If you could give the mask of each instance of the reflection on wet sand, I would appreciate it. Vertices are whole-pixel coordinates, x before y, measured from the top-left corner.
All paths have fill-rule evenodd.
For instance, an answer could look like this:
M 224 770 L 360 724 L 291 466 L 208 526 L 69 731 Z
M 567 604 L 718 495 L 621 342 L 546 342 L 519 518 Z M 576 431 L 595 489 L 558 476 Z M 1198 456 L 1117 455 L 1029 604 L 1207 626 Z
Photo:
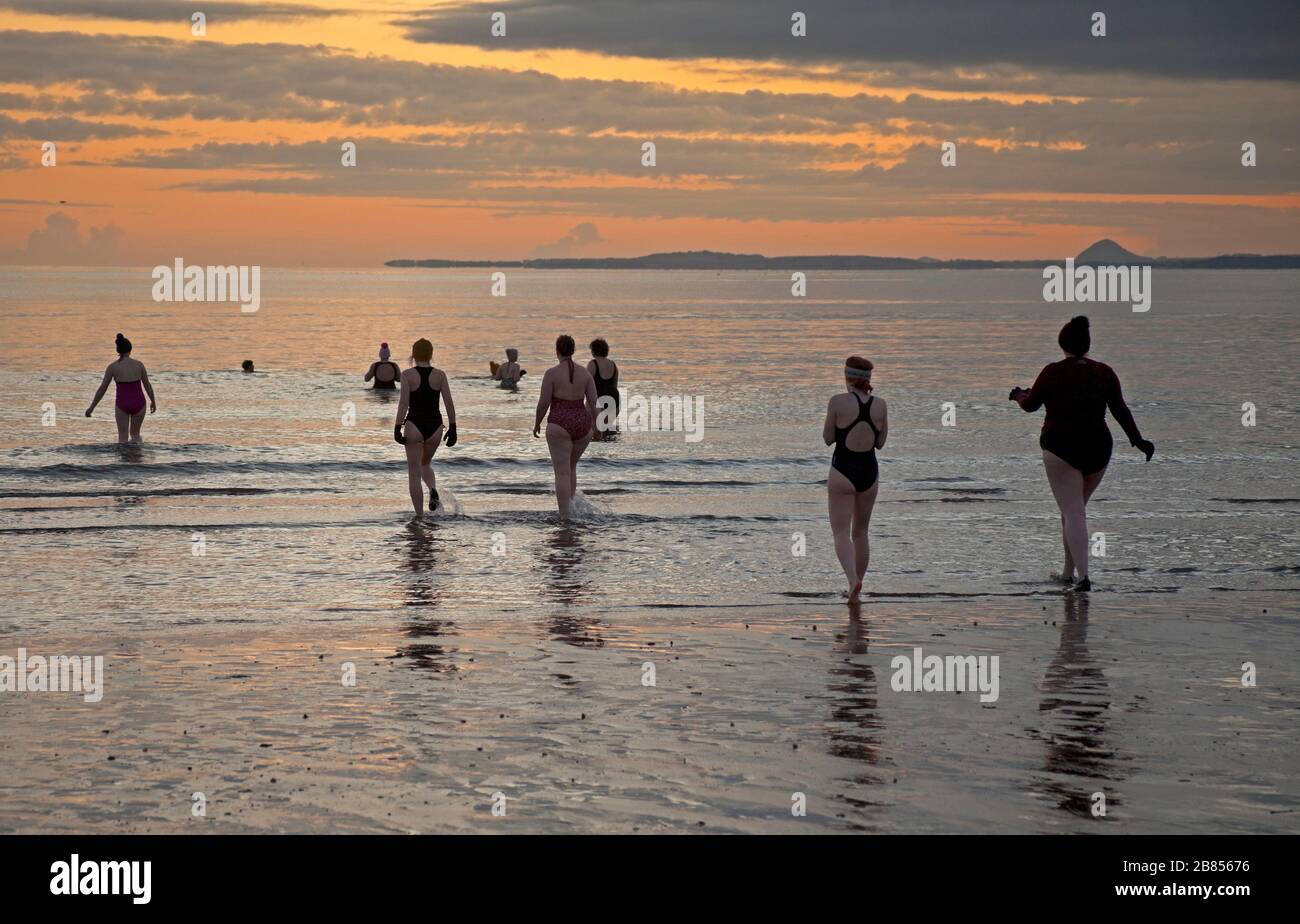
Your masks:
M 440 604 L 444 589 L 435 571 L 440 543 L 437 525 L 413 520 L 406 525 L 404 534 L 405 556 L 401 569 L 411 574 L 406 588 L 403 606 L 418 608 L 402 626 L 402 633 L 416 641 L 398 647 L 392 657 L 409 660 L 409 667 L 431 670 L 439 673 L 456 671 L 455 648 L 446 646 L 445 640 L 456 635 L 455 622 L 431 618 L 431 610 Z
M 1086 595 L 1067 594 L 1063 597 L 1064 615 L 1057 652 L 1047 669 L 1040 688 L 1044 696 L 1038 708 L 1044 720 L 1039 734 L 1045 741 L 1044 776 L 1034 781 L 1033 789 L 1054 800 L 1058 808 L 1079 816 L 1092 817 L 1094 792 L 1104 792 L 1107 809 L 1119 804 L 1118 796 L 1102 782 L 1117 780 L 1117 754 L 1105 744 L 1106 715 L 1110 705 L 1110 691 L 1103 671 L 1094 661 L 1087 647 L 1088 613 L 1089 602 Z
M 605 640 L 598 634 L 602 625 L 598 619 L 566 608 L 579 603 L 590 604 L 597 594 L 582 568 L 582 558 L 589 550 L 581 529 L 566 524 L 551 530 L 546 537 L 547 551 L 541 558 L 546 594 L 567 607 L 546 619 L 546 626 L 552 638 L 579 647 L 599 648 L 604 646 Z
M 884 781 L 875 771 L 882 759 L 880 735 L 883 725 L 878 712 L 877 681 L 871 664 L 857 658 L 869 654 L 868 623 L 862 617 L 860 605 L 851 605 L 849 618 L 845 631 L 837 634 L 831 650 L 836 659 L 830 673 L 828 689 L 831 695 L 830 717 L 827 725 L 828 751 L 831 755 L 855 762 L 846 780 L 857 785 L 875 785 Z M 880 804 L 849 794 L 841 794 L 837 797 L 859 812 Z

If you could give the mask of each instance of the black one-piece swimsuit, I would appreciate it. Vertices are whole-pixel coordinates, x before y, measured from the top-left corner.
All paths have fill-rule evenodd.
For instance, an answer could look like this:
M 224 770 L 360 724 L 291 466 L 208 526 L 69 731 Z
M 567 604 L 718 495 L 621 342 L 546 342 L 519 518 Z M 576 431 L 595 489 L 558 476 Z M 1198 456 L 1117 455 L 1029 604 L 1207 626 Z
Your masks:
M 830 466 L 845 476 L 859 493 L 870 489 L 878 479 L 878 463 L 873 442 L 873 448 L 867 451 L 855 451 L 846 447 L 846 437 L 859 423 L 866 422 L 877 439 L 880 433 L 869 417 L 869 409 L 874 399 L 873 395 L 864 403 L 854 394 L 859 406 L 858 416 L 845 428 L 835 427 L 835 449 Z
M 415 425 L 420 432 L 424 441 L 428 440 L 443 423 L 439 407 L 440 391 L 430 387 L 429 382 L 432 367 L 415 366 L 421 378 L 421 385 L 410 392 L 408 410 L 406 421 Z

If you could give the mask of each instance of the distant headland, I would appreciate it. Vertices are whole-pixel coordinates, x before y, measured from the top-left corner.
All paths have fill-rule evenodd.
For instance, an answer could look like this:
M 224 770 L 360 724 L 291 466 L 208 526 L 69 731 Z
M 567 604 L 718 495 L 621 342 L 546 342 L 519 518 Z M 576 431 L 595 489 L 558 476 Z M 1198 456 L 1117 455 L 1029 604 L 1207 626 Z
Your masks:
M 999 260 L 911 258 L 856 255 L 767 256 L 708 251 L 688 251 L 652 254 L 628 258 L 555 258 L 496 261 L 485 260 L 399 259 L 385 261 L 389 267 L 461 268 L 604 269 L 722 270 L 837 270 L 1040 269 L 1046 266 L 1063 264 L 1064 259 L 1022 260 Z M 1257 254 L 1228 254 L 1210 257 L 1143 257 L 1129 251 L 1110 239 L 1102 239 L 1073 258 L 1076 265 L 1151 265 L 1158 268 L 1200 269 L 1300 269 L 1300 254 L 1263 255 Z

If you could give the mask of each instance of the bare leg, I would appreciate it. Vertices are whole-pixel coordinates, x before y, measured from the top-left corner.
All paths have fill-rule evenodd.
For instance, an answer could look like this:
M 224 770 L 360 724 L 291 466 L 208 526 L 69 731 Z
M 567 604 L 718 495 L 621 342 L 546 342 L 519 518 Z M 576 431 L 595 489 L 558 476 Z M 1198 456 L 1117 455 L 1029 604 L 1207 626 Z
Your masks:
M 559 512 L 562 517 L 567 517 L 574 490 L 571 472 L 571 460 L 574 450 L 574 443 L 565 429 L 556 424 L 548 423 L 546 431 L 546 437 L 555 475 L 556 497 Z
M 408 486 L 411 500 L 416 516 L 422 516 L 424 512 L 424 492 L 422 482 L 422 476 L 424 444 L 422 436 L 417 428 L 408 421 L 405 425 L 404 434 L 407 441 L 405 447 L 408 465 Z
M 836 554 L 848 582 L 850 602 L 857 600 L 862 581 L 858 576 L 855 546 L 852 536 L 852 529 L 856 503 L 856 493 L 851 482 L 833 467 L 829 472 L 827 481 L 828 493 L 828 510 Z
M 1084 475 L 1054 454 L 1043 450 L 1043 459 L 1050 486 L 1061 513 L 1064 531 L 1063 538 L 1069 560 L 1077 571 L 1081 580 L 1088 578 L 1088 540 L 1084 491 Z
M 879 480 L 866 491 L 855 494 L 855 502 L 851 535 L 854 547 L 856 572 L 859 582 L 864 580 L 869 566 L 870 554 L 868 530 L 871 516 L 878 493 Z
M 432 459 L 441 442 L 444 432 L 444 427 L 438 427 L 432 437 L 423 443 L 420 472 L 421 479 L 431 492 L 436 491 L 435 476 L 431 464 Z
M 1062 515 L 1062 534 L 1064 549 L 1064 565 L 1061 575 L 1062 579 L 1068 582 L 1073 580 L 1075 569 L 1075 564 L 1066 539 L 1066 527 L 1064 515 Z M 1083 477 L 1083 498 L 1085 507 L 1104 477 L 1106 469 Z
M 1066 534 L 1066 523 L 1064 515 L 1062 513 L 1061 522 L 1061 532 L 1064 551 L 1064 562 L 1060 577 L 1066 581 L 1073 581 L 1075 570 L 1074 558 L 1071 554 Z
M 130 415 L 126 414 L 121 408 L 115 405 L 114 410 L 118 433 L 118 444 L 127 444 L 129 437 L 128 432 L 130 420 Z
M 570 459 L 570 477 L 571 499 L 577 496 L 577 465 L 578 461 L 590 444 L 593 438 L 590 434 L 589 436 L 581 440 L 574 442 Z
M 129 442 L 134 443 L 141 443 L 141 427 L 146 415 L 146 410 L 142 409 L 129 418 L 129 425 L 130 437 Z

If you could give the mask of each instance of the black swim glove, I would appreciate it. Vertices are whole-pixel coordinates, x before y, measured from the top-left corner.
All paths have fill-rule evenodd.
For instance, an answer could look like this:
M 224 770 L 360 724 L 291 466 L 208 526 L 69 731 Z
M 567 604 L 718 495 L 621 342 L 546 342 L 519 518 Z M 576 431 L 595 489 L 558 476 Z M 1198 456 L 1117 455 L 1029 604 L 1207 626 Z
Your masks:
M 448 426 L 444 442 L 447 447 L 454 447 L 458 439 L 456 425 L 453 423 Z
M 1131 444 L 1145 454 L 1146 459 L 1149 463 L 1155 452 L 1155 445 L 1151 441 L 1143 439 L 1138 439 Z
M 403 424 L 396 424 L 394 427 L 394 438 L 395 442 L 405 445 L 407 441 L 403 433 Z

